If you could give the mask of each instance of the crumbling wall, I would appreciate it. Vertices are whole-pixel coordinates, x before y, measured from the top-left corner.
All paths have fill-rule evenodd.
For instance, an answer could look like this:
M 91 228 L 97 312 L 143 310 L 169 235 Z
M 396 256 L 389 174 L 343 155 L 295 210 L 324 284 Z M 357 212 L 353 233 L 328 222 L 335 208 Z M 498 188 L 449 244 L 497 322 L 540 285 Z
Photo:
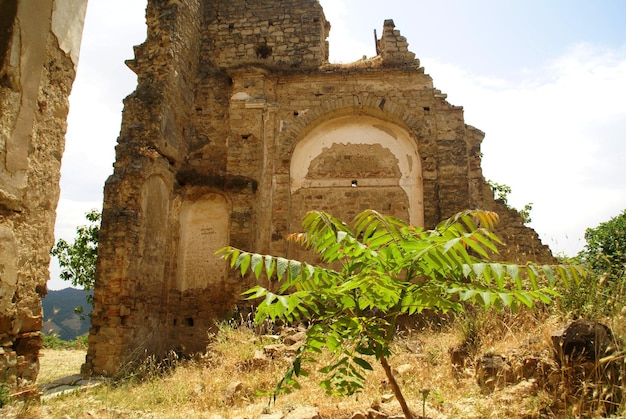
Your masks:
M 128 64 L 138 75 L 138 88 L 126 99 L 114 173 L 107 181 L 96 278 L 95 305 L 85 372 L 113 375 L 147 354 L 166 355 L 170 349 L 185 354 L 204 350 L 215 321 L 229 318 L 243 302 L 240 295 L 250 284 L 238 277 L 213 252 L 228 244 L 260 252 L 299 258 L 300 251 L 284 239 L 288 233 L 299 230 L 302 217 L 310 209 L 321 209 L 346 220 L 369 207 L 429 229 L 460 210 L 479 207 L 504 212 L 506 238 L 517 243 L 502 258 L 549 260 L 550 252 L 516 215 L 495 201 L 481 173 L 480 144 L 485 134 L 465 124 L 462 107 L 451 105 L 434 85 L 391 20 L 385 21 L 376 57 L 347 65 L 328 64 L 326 39 L 330 26 L 316 0 L 244 1 L 217 2 L 196 0 L 166 1 L 150 1 L 147 9 L 148 37 Z
M 234 1 L 230 2 L 205 2 L 205 20 L 206 28 L 203 46 L 203 57 L 216 67 L 232 67 L 238 64 L 249 64 L 254 61 L 294 67 L 305 66 L 318 66 L 328 61 L 328 45 L 326 40 L 331 26 L 326 20 L 322 8 L 317 0 L 257 0 L 253 2 Z
M 25 385 L 35 381 L 39 367 L 38 355 L 42 340 L 40 334 L 42 319 L 41 298 L 46 295 L 49 275 L 50 250 L 54 243 L 54 225 L 59 194 L 60 169 L 69 104 L 68 99 L 75 74 L 87 1 L 52 0 L 32 1 L 0 0 L 0 141 L 0 379 L 14 385 Z

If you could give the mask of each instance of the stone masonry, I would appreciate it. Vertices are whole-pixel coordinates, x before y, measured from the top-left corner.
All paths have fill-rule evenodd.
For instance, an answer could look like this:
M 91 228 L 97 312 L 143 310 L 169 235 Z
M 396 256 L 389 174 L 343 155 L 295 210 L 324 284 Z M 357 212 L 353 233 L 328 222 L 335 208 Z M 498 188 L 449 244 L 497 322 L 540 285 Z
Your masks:
M 449 104 L 422 67 L 391 20 L 385 20 L 376 57 L 345 65 L 329 64 L 327 37 L 331 28 L 317 0 L 231 0 L 227 2 L 195 0 L 151 0 L 146 10 L 147 38 L 127 64 L 138 76 L 137 90 L 126 98 L 113 175 L 106 182 L 92 325 L 84 373 L 113 375 L 150 353 L 161 357 L 171 350 L 186 354 L 204 350 L 216 320 L 229 318 L 241 300 L 240 293 L 252 284 L 240 279 L 214 252 L 226 245 L 289 257 L 299 257 L 299 250 L 285 240 L 286 234 L 299 230 L 302 217 L 308 210 L 321 209 L 347 220 L 369 207 L 428 228 L 457 212 L 471 207 L 497 211 L 503 218 L 499 235 L 508 244 L 501 252 L 502 259 L 552 261 L 550 250 L 541 244 L 535 232 L 524 226 L 519 215 L 495 200 L 482 175 L 480 146 L 484 133 L 464 123 L 463 108 Z
M 49 276 L 50 250 L 54 243 L 54 227 L 59 191 L 60 169 L 69 103 L 68 99 L 75 75 L 87 0 L 0 0 L 0 380 L 13 386 L 25 386 L 35 381 L 39 368 L 38 357 L 42 342 L 40 331 L 42 324 L 41 298 L 46 295 Z

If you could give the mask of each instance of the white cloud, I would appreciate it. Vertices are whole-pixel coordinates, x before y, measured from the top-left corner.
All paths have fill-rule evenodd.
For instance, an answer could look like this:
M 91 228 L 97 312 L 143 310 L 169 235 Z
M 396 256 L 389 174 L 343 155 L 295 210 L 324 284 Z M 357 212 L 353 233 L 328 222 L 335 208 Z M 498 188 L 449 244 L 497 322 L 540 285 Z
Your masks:
M 326 18 L 331 24 L 331 31 L 328 39 L 330 51 L 330 62 L 337 63 L 348 63 L 356 61 L 360 59 L 365 55 L 373 55 L 371 51 L 374 47 L 359 40 L 350 33 L 346 18 L 349 12 L 345 3 L 334 0 L 321 0 L 320 2 L 323 8 Z M 374 42 L 372 36 L 372 46 Z
M 626 206 L 626 167 L 623 163 L 626 152 L 626 101 L 626 50 L 598 49 L 591 44 L 581 44 L 573 47 L 545 66 L 525 69 L 526 78 L 516 83 L 479 77 L 454 66 L 424 59 L 423 63 L 439 88 L 448 94 L 450 103 L 464 106 L 466 122 L 485 131 L 483 169 L 485 177 L 512 187 L 511 203 L 518 208 L 533 201 L 532 225 L 556 253 L 576 254 L 584 244 L 584 230 L 620 213 Z

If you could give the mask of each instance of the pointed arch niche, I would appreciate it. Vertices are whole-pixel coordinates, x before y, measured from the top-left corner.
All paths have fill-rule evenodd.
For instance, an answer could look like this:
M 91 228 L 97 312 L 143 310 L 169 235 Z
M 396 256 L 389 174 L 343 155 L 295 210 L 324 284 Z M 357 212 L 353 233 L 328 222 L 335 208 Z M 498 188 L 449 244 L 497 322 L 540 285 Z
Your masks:
M 405 130 L 398 125 L 369 116 L 341 116 L 319 125 L 310 131 L 295 147 L 290 164 L 291 207 L 290 226 L 292 232 L 298 230 L 303 216 L 310 210 L 323 210 L 348 222 L 357 214 L 366 209 L 374 209 L 386 215 L 393 215 L 419 227 L 424 225 L 422 170 L 416 140 Z

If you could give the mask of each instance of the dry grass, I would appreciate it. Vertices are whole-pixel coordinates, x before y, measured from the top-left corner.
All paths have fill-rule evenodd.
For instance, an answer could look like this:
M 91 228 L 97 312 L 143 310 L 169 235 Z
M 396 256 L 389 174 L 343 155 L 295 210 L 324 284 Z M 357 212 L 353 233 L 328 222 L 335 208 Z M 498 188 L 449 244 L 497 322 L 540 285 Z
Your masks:
M 382 397 L 392 393 L 381 367 L 376 366 L 369 375 L 364 392 L 349 398 L 327 396 L 317 384 L 321 378 L 314 365 L 310 366 L 311 375 L 300 380 L 303 389 L 288 395 L 279 396 L 275 404 L 268 407 L 269 396 L 260 392 L 271 391 L 290 363 L 284 356 L 266 361 L 255 360 L 255 352 L 270 344 L 276 343 L 274 338 L 256 336 L 251 330 L 222 327 L 205 355 L 194 360 L 178 361 L 176 369 L 156 374 L 155 364 L 146 364 L 142 374 L 85 391 L 48 400 L 37 406 L 23 406 L 15 416 L 33 418 L 124 418 L 128 417 L 254 419 L 264 412 L 288 411 L 300 406 L 316 406 L 324 419 L 348 419 L 356 411 L 365 411 L 374 404 L 390 414 L 400 414 L 401 410 L 395 401 L 382 402 Z M 469 338 L 473 338 L 475 354 L 496 353 L 514 356 L 523 352 L 549 357 L 549 334 L 557 328 L 558 322 L 547 317 L 538 319 L 533 315 L 491 315 L 476 315 L 442 328 L 425 328 L 403 332 L 394 344 L 394 353 L 389 363 L 398 370 L 397 378 L 412 409 L 418 415 L 422 414 L 422 395 L 427 393 L 426 413 L 429 418 L 569 418 L 598 416 L 582 404 L 561 396 L 566 389 L 559 382 L 559 377 L 538 381 L 524 381 L 507 385 L 488 393 L 477 385 L 473 367 L 454 370 L 448 351 Z M 60 351 L 56 354 L 46 351 L 42 363 L 42 381 L 61 373 L 61 366 L 70 374 L 76 373 L 82 360 L 76 351 Z M 232 399 L 225 398 L 223 392 L 232 382 L 240 382 L 242 386 Z M 56 364 L 51 368 L 47 365 L 52 361 Z
M 37 380 L 39 384 L 45 384 L 64 377 L 80 373 L 81 366 L 85 361 L 86 350 L 66 349 L 43 349 L 40 353 L 40 371 Z

